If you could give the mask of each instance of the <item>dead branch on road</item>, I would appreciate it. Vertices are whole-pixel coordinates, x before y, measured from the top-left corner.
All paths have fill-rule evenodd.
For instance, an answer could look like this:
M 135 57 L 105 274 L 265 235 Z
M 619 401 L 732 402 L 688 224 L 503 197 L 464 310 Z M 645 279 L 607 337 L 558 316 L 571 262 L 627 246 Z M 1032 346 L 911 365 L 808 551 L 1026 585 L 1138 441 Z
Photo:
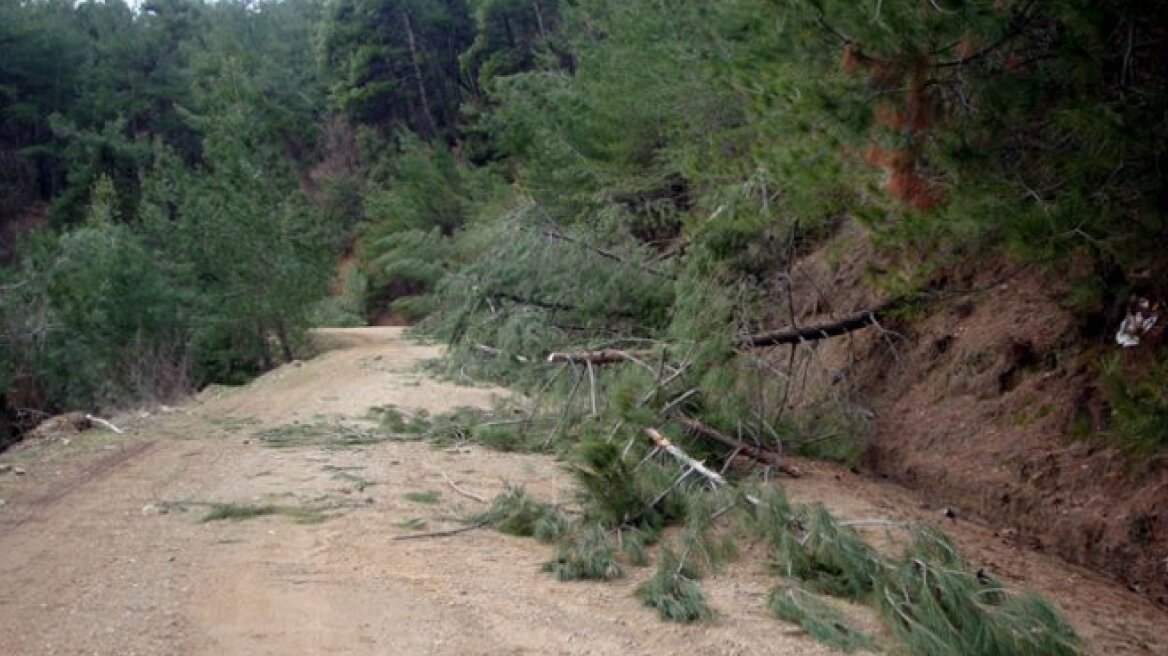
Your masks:
M 399 541 L 419 539 L 432 538 L 447 537 L 477 529 L 487 525 L 489 520 L 483 520 L 473 524 L 449 530 L 418 534 L 414 534 L 398 536 L 393 537 L 392 540 Z
M 480 495 L 473 493 L 461 488 L 450 479 L 444 471 L 440 473 L 448 485 L 458 493 L 466 497 L 482 503 L 487 503 L 486 499 Z

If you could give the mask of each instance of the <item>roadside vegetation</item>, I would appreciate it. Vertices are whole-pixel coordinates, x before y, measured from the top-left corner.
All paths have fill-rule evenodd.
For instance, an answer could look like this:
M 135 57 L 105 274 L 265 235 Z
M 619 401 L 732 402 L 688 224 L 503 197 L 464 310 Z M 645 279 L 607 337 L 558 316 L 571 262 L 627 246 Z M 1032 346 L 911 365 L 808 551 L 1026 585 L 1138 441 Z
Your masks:
M 428 418 L 384 408 L 377 428 L 310 423 L 273 428 L 259 436 L 270 447 L 356 447 L 389 439 L 474 441 L 499 450 L 553 452 L 572 469 L 583 493 L 578 515 L 568 517 L 514 492 L 481 521 L 557 543 L 548 569 L 560 579 L 607 579 L 654 560 L 657 569 L 636 594 L 666 619 L 695 622 L 712 616 L 699 583 L 733 555 L 733 518 L 754 515 L 788 581 L 770 600 L 774 612 L 840 648 L 872 644 L 831 616 L 833 596 L 879 608 L 896 643 L 911 653 L 1071 653 L 1077 644 L 1048 605 L 973 575 L 940 535 L 910 530 L 902 559 L 882 555 L 821 509 L 796 508 L 732 482 L 745 472 L 797 476 L 783 456 L 794 452 L 855 465 L 867 450 L 872 418 L 847 376 L 819 362 L 815 343 L 872 328 L 894 345 L 896 323 L 927 315 L 936 300 L 968 293 L 950 273 L 995 258 L 1066 274 L 1065 304 L 1078 322 L 1070 345 L 1103 391 L 1104 409 L 1080 431 L 1142 458 L 1162 456 L 1167 399 L 1163 321 L 1139 325 L 1140 347 L 1103 357 L 1133 303 L 1158 317 L 1168 299 L 1164 169 L 1166 124 L 1165 5 L 1142 2 L 743 0 L 652 2 L 645 0 L 286 0 L 282 2 L 32 2 L 0 1 L 0 446 L 51 413 L 165 401 L 212 383 L 235 384 L 306 353 L 305 330 L 315 324 L 416 323 L 418 333 L 450 345 L 437 371 L 455 381 L 509 385 L 530 403 Z M 855 223 L 881 257 L 866 273 L 867 296 L 814 311 L 832 319 L 800 326 L 794 263 Z M 808 391 L 810 367 L 834 383 Z

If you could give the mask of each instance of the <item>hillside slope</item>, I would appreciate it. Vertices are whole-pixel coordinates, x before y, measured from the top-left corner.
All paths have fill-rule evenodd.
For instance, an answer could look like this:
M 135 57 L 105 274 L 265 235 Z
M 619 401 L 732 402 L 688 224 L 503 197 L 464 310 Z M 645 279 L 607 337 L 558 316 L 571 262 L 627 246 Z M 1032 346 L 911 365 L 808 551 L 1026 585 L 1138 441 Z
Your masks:
M 1001 262 L 948 272 L 934 281 L 945 291 L 911 315 L 844 338 L 816 343 L 814 357 L 803 355 L 808 376 L 806 400 L 845 392 L 869 410 L 873 419 L 866 467 L 926 494 L 937 506 L 954 506 L 975 513 L 1011 542 L 1054 554 L 1105 573 L 1164 605 L 1168 602 L 1168 458 L 1127 456 L 1106 437 L 1106 411 L 1096 371 L 1101 356 L 1141 357 L 1137 350 L 1121 353 L 1114 344 L 1093 345 L 1079 333 L 1074 317 L 1066 310 L 1067 277 Z M 795 297 L 803 301 L 799 314 L 805 322 L 870 306 L 881 296 L 866 284 L 883 265 L 862 228 L 853 224 L 795 267 Z

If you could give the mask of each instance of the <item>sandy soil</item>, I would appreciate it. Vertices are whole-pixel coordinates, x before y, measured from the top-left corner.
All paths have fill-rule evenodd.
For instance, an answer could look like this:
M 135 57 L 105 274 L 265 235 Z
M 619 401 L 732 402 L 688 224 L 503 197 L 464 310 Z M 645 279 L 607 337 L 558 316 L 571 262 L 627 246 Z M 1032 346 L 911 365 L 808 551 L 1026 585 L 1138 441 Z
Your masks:
M 572 493 L 568 478 L 551 458 L 393 442 L 360 449 L 269 448 L 254 433 L 290 423 L 364 417 L 370 407 L 386 404 L 438 412 L 462 405 L 483 405 L 502 390 L 437 382 L 419 373 L 415 365 L 439 350 L 402 340 L 399 328 L 328 331 L 333 350 L 311 361 L 284 366 L 243 389 L 211 389 L 183 408 L 117 420 L 130 430 L 123 436 L 95 430 L 69 439 L 46 439 L 0 459 L 19 468 L 0 475 L 0 654 L 622 654 L 825 654 L 831 651 L 763 612 L 763 601 L 774 580 L 753 547 L 725 573 L 705 585 L 720 616 L 713 624 L 684 627 L 661 623 L 630 595 L 644 571 L 616 583 L 560 584 L 538 570 L 551 549 L 536 542 L 478 529 L 446 538 L 394 541 L 415 532 L 401 524 L 420 519 L 429 531 L 460 525 L 453 519 L 480 507 L 446 483 L 489 497 L 509 483 L 524 485 L 541 499 L 565 499 Z M 1168 616 L 1138 596 L 1044 555 L 1032 553 L 962 520 L 952 530 L 974 559 L 1012 582 L 1029 584 L 1052 595 L 1099 654 L 1168 654 Z M 803 463 L 812 475 L 789 484 L 794 498 L 824 501 L 847 516 L 935 517 L 935 511 L 904 491 L 825 466 Z M 200 502 L 277 503 L 288 506 L 325 505 L 335 510 L 328 521 L 306 525 L 282 514 L 243 521 L 200 522 Z M 435 504 L 412 502 L 405 494 L 438 492 Z

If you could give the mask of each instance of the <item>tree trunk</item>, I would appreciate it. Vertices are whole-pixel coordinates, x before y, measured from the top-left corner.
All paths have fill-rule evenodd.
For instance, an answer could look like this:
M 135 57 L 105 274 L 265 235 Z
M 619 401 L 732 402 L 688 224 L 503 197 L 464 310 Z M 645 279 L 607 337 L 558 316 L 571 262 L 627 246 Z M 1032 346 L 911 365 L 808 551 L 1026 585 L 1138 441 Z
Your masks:
M 410 18 L 408 13 L 403 9 L 401 15 L 406 30 L 410 52 L 423 113 L 429 129 L 428 136 L 432 138 L 437 136 L 438 131 L 428 98 L 415 35 Z
M 295 359 L 294 354 L 287 331 L 285 321 L 281 318 L 276 319 L 276 330 L 277 336 L 285 363 L 291 362 Z
M 539 0 L 534 0 L 533 5 L 539 31 L 541 37 L 545 39 L 547 38 L 547 33 L 540 5 Z
M 273 369 L 273 363 L 271 351 L 266 332 L 262 321 L 256 319 L 256 336 L 260 350 L 261 362 L 261 366 L 265 371 Z

